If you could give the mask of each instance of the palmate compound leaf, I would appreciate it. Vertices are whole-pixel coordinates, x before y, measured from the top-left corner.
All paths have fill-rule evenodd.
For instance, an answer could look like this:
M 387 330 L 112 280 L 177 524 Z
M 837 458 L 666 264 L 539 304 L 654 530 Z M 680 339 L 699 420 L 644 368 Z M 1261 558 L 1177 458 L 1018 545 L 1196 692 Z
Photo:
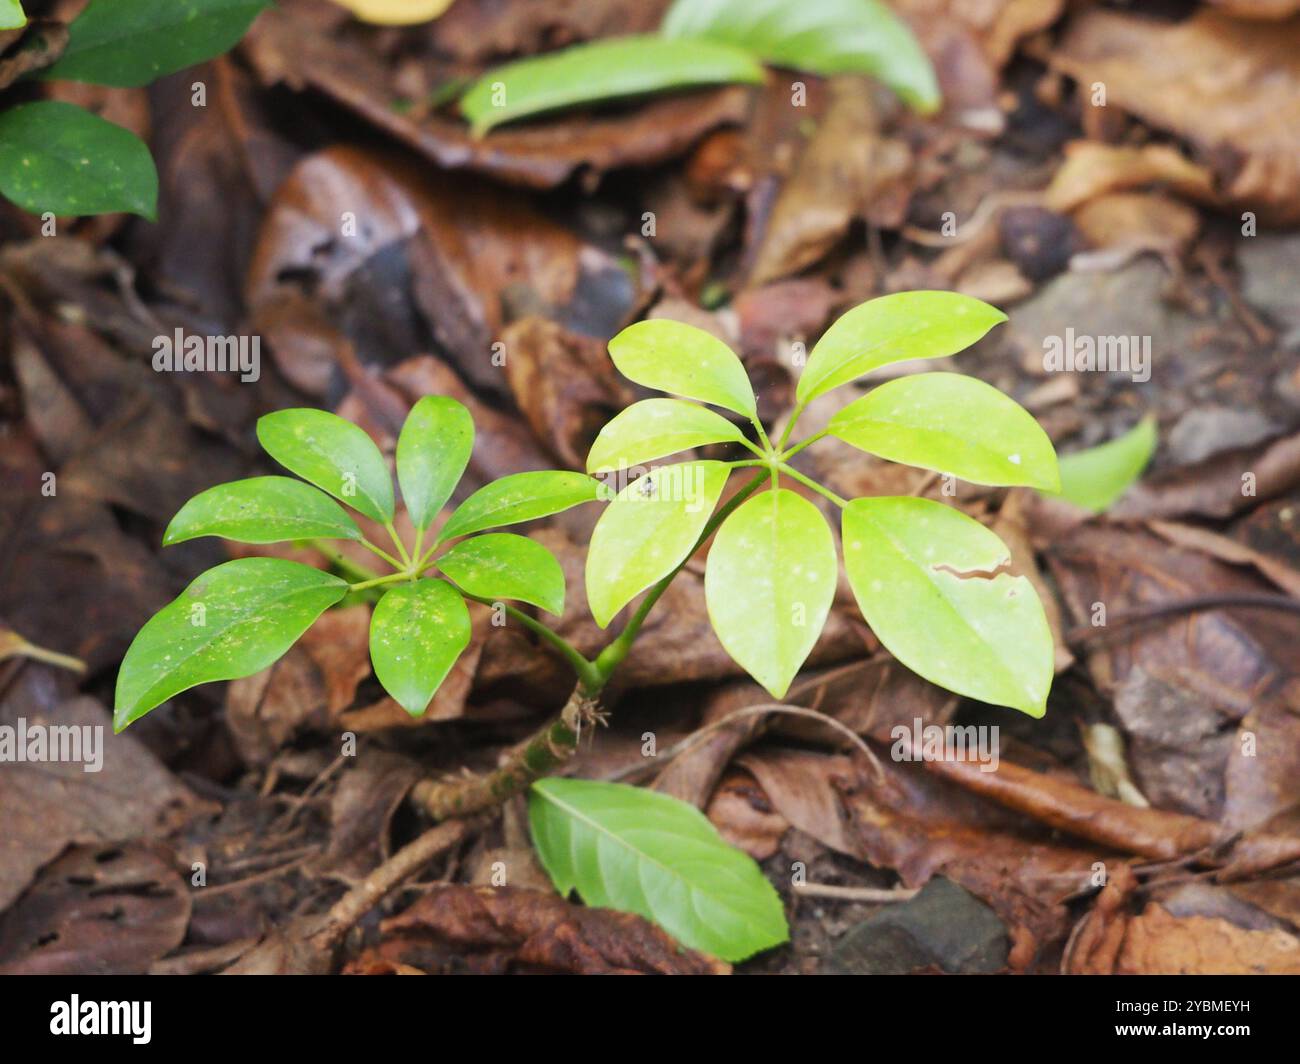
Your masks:
M 1063 456 L 1060 461 L 1060 493 L 1067 501 L 1096 513 L 1103 512 L 1116 502 L 1139 477 L 1156 449 L 1157 435 L 1155 419 L 1149 416 L 1144 418 L 1129 432 L 1098 446 Z
M 671 38 L 701 37 L 743 46 L 773 66 L 828 76 L 850 73 L 870 74 L 878 78 L 916 109 L 926 113 L 938 108 L 941 98 L 933 67 L 906 23 L 876 0 L 676 0 L 665 17 L 660 31 Z
M 930 500 L 910 497 L 878 497 L 852 500 L 843 511 L 842 537 L 846 572 L 859 606 L 876 637 L 901 663 L 924 678 L 948 690 L 989 703 L 1013 707 L 1035 717 L 1042 717 L 1053 674 L 1053 641 L 1042 606 L 1031 583 L 1024 577 L 996 571 L 1009 560 L 1009 551 L 995 534 L 958 510 Z
M 715 443 L 740 441 L 744 437 L 737 426 L 708 408 L 677 399 L 649 399 L 635 403 L 621 412 L 603 427 L 593 444 L 587 459 L 587 472 L 596 473 L 625 469 L 688 449 Z
M 689 555 L 715 508 L 731 471 L 725 462 L 703 461 L 661 466 L 625 487 L 603 512 L 593 531 L 586 563 L 585 582 L 590 609 L 597 624 L 603 629 L 630 600 L 670 573 Z
M 617 370 L 632 381 L 657 390 L 722 407 L 751 418 L 756 416 L 756 400 L 743 365 L 738 357 L 725 343 L 700 328 L 668 319 L 655 319 L 632 324 L 611 339 L 608 348 Z
M 59 61 L 42 73 L 43 78 L 71 80 L 118 87 L 138 87 L 226 52 L 240 40 L 255 17 L 270 4 L 270 0 L 93 0 L 70 25 L 68 44 Z
M 529 800 L 530 828 L 541 862 L 562 896 L 576 889 L 586 904 L 639 914 L 659 925 L 687 946 L 735 963 L 788 940 L 789 934 L 780 898 L 751 857 L 725 843 L 706 816 L 686 803 L 666 795 L 626 785 L 549 777 L 532 784 Z
M 456 590 L 442 580 L 423 579 L 391 587 L 375 606 L 370 626 L 370 651 L 375 674 L 386 691 L 413 717 L 424 713 L 441 683 L 469 642 L 471 635 L 471 623 L 464 601 Z
M 313 486 L 288 477 L 264 476 L 218 485 L 191 498 L 170 522 L 163 536 L 163 545 L 171 545 L 204 536 L 217 536 L 239 542 L 258 544 L 318 538 L 361 540 L 362 532 L 340 505 Z
M 450 497 L 470 460 L 475 434 L 472 417 L 467 409 L 455 399 L 443 396 L 424 396 L 413 406 L 402 428 L 396 447 L 396 467 L 398 479 L 409 515 L 415 528 L 425 530 Z
M 707 557 L 705 585 L 707 609 L 713 627 L 725 650 L 776 699 L 782 698 L 822 631 L 835 591 L 837 568 L 833 539 L 824 517 L 813 504 L 787 488 L 758 494 L 744 503 L 721 524 Z
M 946 357 L 969 347 L 996 325 L 1007 320 L 1002 311 L 972 297 L 944 291 L 907 291 L 872 299 L 848 311 L 829 328 L 814 347 L 797 384 L 796 397 L 800 406 L 881 366 L 904 360 Z
M 519 60 L 488 71 L 466 91 L 459 106 L 477 136 L 502 123 L 580 104 L 598 103 L 661 91 L 727 83 L 760 83 L 765 79 L 761 63 L 748 52 L 728 44 L 702 40 L 670 40 L 653 34 L 611 38 L 580 44 L 553 53 Z
M 175 599 L 146 622 L 128 649 L 117 678 L 113 724 L 118 732 L 156 706 L 179 693 L 202 683 L 242 678 L 261 671 L 281 657 L 325 609 L 343 599 L 349 588 L 345 581 L 305 565 L 281 559 L 249 558 L 226 562 L 200 575 Z
M 507 533 L 488 533 L 462 541 L 435 561 L 439 570 L 465 592 L 481 598 L 518 600 L 537 606 L 557 616 L 564 614 L 565 577 L 559 562 L 542 544 L 523 536 Z
M 394 498 L 391 478 L 382 454 L 367 433 L 356 425 L 332 413 L 312 408 L 291 408 L 265 415 L 257 421 L 257 437 L 267 453 L 283 466 L 368 517 L 381 523 L 391 521 L 394 515 Z
M 1029 412 L 995 388 L 975 378 L 951 373 L 924 373 L 889 381 L 835 413 L 828 425 L 828 434 L 880 457 L 952 475 L 972 483 L 1003 486 L 1024 485 L 1054 492 L 1060 486 L 1055 452 L 1046 433 Z
M 453 513 L 440 532 L 438 542 L 490 528 L 522 522 L 551 515 L 599 498 L 603 490 L 599 482 L 581 473 L 560 470 L 556 471 L 531 471 L 503 477 L 486 485 L 467 498 Z

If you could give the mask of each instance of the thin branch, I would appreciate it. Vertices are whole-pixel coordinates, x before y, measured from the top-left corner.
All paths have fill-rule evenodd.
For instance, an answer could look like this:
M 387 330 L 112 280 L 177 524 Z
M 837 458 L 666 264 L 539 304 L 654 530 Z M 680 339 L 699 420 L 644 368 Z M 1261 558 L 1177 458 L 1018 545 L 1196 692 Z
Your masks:
M 790 467 L 782 462 L 779 468 L 793 479 L 821 495 L 842 509 L 848 505 L 847 501 L 838 495 Z
M 461 590 L 464 597 L 493 608 L 500 606 L 508 616 L 518 621 L 560 652 L 573 668 L 579 679 L 587 689 L 598 689 L 599 680 L 595 665 L 567 640 L 543 622 L 507 603 L 470 594 Z
M 854 902 L 877 903 L 892 903 L 910 900 L 919 893 L 919 889 L 897 888 L 874 888 L 841 886 L 808 882 L 792 884 L 792 891 L 799 895 Z

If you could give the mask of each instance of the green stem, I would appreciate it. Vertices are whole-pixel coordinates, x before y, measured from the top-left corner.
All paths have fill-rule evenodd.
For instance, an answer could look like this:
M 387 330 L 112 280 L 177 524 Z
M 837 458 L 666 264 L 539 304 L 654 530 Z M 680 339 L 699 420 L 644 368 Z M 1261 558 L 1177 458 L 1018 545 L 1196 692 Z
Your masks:
M 338 569 L 347 577 L 358 580 L 370 580 L 380 575 L 366 567 L 350 560 L 337 549 L 326 542 L 318 539 L 309 540 L 311 546 L 331 560 Z
M 827 436 L 829 431 L 824 430 L 806 438 L 793 447 L 783 452 L 780 456 L 780 460 L 784 462 L 789 460 L 793 456 L 812 444 Z
M 782 463 L 779 468 L 793 479 L 820 494 L 842 509 L 848 505 L 848 501 L 787 465 Z
M 763 426 L 760 419 L 756 416 L 750 416 L 751 422 L 756 428 L 759 439 L 762 446 L 762 450 L 755 449 L 756 453 L 763 454 L 772 450 L 771 443 Z
M 789 421 L 784 430 L 778 445 L 778 450 L 784 451 L 791 435 L 804 409 L 803 404 L 798 404 L 793 411 Z
M 388 521 L 384 526 L 397 550 L 398 556 L 402 559 L 401 564 L 397 567 L 402 568 L 411 566 L 413 562 L 411 555 L 407 551 L 405 546 L 398 535 L 392 521 Z
M 410 573 L 403 571 L 348 585 L 351 592 L 358 592 L 373 587 L 386 585 L 410 579 Z
M 574 669 L 585 692 L 593 696 L 603 685 L 593 664 L 570 643 L 547 625 L 515 607 L 503 602 L 470 594 L 461 590 L 464 597 L 493 608 L 501 606 L 507 615 L 520 622 L 559 651 Z
M 766 458 L 764 451 L 746 438 L 741 437 L 739 441 L 741 444 L 757 456 L 762 459 Z
M 361 545 L 373 553 L 395 569 L 401 569 L 405 567 L 405 563 L 394 557 L 390 554 L 364 538 L 359 541 Z

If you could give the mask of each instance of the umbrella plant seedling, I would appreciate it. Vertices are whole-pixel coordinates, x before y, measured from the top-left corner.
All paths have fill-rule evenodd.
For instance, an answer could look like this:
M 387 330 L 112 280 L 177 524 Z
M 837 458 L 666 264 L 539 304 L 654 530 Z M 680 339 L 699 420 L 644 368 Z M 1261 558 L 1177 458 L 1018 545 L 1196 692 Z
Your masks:
M 412 794 L 425 810 L 439 817 L 476 812 L 530 786 L 530 819 L 540 858 L 560 891 L 652 918 L 686 944 L 738 960 L 788 937 L 780 900 L 752 860 L 724 843 L 702 813 L 675 799 L 619 784 L 541 778 L 563 763 L 664 590 L 711 536 L 703 583 L 711 625 L 729 656 L 779 701 L 818 641 L 835 595 L 839 563 L 833 529 L 810 496 L 825 498 L 839 517 L 839 552 L 857 604 L 876 637 L 900 662 L 931 682 L 964 696 L 1042 716 L 1053 674 L 1053 642 L 1043 608 L 1029 579 L 1007 572 L 1010 551 L 990 529 L 952 506 L 913 496 L 846 499 L 790 464 L 795 455 L 831 437 L 882 458 L 986 485 L 1060 489 L 1056 453 L 1041 426 L 1013 400 L 976 378 L 948 372 L 923 372 L 886 381 L 840 408 L 818 432 L 793 438 L 811 403 L 889 363 L 954 355 L 1007 319 L 997 308 L 958 293 L 917 291 L 876 298 L 843 314 L 817 342 L 797 383 L 795 408 L 775 441 L 758 417 L 756 396 L 738 355 L 707 331 L 667 319 L 635 323 L 609 341 L 610 357 L 624 377 L 666 395 L 634 403 L 604 426 L 591 447 L 587 471 L 530 471 L 503 477 L 467 495 L 436 532 L 430 530 L 464 474 L 475 440 L 471 414 L 454 398 L 427 395 L 413 406 L 395 445 L 396 478 L 415 535 L 406 543 L 395 530 L 395 491 L 385 457 L 362 428 L 314 408 L 281 410 L 258 421 L 258 438 L 271 457 L 295 476 L 258 477 L 213 487 L 189 501 L 166 528 L 164 544 L 211 535 L 253 544 L 309 540 L 332 561 L 333 572 L 278 558 L 240 558 L 206 571 L 143 627 L 126 654 L 117 682 L 114 722 L 117 731 L 197 683 L 250 676 L 281 657 L 324 611 L 351 595 L 375 596 L 369 646 L 376 679 L 409 714 L 421 716 L 472 636 L 467 600 L 497 606 L 561 655 L 576 673 L 576 690 L 563 712 L 487 777 L 422 782 Z M 501 529 L 591 503 L 603 505 L 585 560 L 586 604 L 602 630 L 630 609 L 617 635 L 590 659 L 525 606 L 559 617 L 565 610 L 565 578 L 558 560 L 536 540 Z M 730 445 L 741 458 L 661 463 L 615 492 L 591 474 L 619 474 L 705 445 Z M 357 543 L 387 567 L 382 573 L 357 564 L 328 541 Z M 386 530 L 387 545 L 368 539 L 345 505 Z

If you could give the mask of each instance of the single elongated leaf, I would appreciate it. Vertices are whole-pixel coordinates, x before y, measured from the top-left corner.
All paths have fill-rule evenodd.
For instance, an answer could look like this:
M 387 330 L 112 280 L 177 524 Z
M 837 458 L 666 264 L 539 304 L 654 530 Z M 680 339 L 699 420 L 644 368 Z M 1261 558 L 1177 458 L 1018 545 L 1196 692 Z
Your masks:
M 1009 561 L 1009 551 L 992 531 L 955 509 L 930 500 L 907 497 L 881 497 L 852 500 L 843 512 L 843 545 L 847 576 L 863 615 L 882 644 L 905 666 L 943 688 L 990 703 L 1014 707 L 1034 717 L 1042 717 L 1053 674 L 1053 641 L 1042 606 L 1031 583 L 1024 577 L 996 571 Z
M 845 313 L 825 332 L 811 353 L 795 390 L 800 406 L 881 366 L 903 360 L 945 357 L 959 352 L 982 338 L 992 327 L 1006 320 L 1006 315 L 998 309 L 971 297 L 944 291 L 908 291 L 872 299 Z
M 156 217 L 158 175 L 148 147 L 133 133 L 72 104 L 59 101 L 40 101 L 12 107 L 0 114 L 0 193 L 23 209 L 36 214 L 48 211 L 60 216 L 77 216 L 119 212 L 130 212 L 152 220 Z
M 21 28 L 27 24 L 27 19 L 19 0 L 0 0 L 0 30 L 5 30 Z
M 269 0 L 93 0 L 71 24 L 67 46 L 60 60 L 43 73 L 43 77 L 122 87 L 142 87 L 161 77 L 205 61 L 226 52 L 240 40 L 257 14 L 269 5 Z
M 448 584 L 442 580 L 424 579 L 391 587 L 375 606 L 370 626 L 370 650 L 375 674 L 387 692 L 413 717 L 424 713 L 441 683 L 469 642 L 471 635 L 470 619 L 463 598 Z
M 633 324 L 611 339 L 608 346 L 611 357 L 619 371 L 631 380 L 647 387 L 722 407 L 752 418 L 756 413 L 756 400 L 743 365 L 737 355 L 723 342 L 700 328 L 668 319 L 656 319 Z
M 690 553 L 715 508 L 725 486 L 730 470 L 724 462 L 703 461 L 661 466 L 628 485 L 605 510 L 592 533 L 586 565 L 585 581 L 589 605 L 596 623 L 603 629 L 631 599 L 673 571 Z
M 1097 513 L 1105 511 L 1118 500 L 1139 477 L 1149 462 L 1157 446 L 1157 432 L 1154 418 L 1146 417 L 1128 432 L 1104 444 L 1063 456 L 1060 461 L 1060 495 L 1074 504 Z
M 439 537 L 440 542 L 486 529 L 544 517 L 596 499 L 602 490 L 600 483 L 583 474 L 566 471 L 533 471 L 503 477 L 476 491 L 457 508 L 444 526 Z
M 736 425 L 709 409 L 685 401 L 672 399 L 650 399 L 635 403 L 621 412 L 603 427 L 593 444 L 587 460 L 588 472 L 614 471 L 627 468 L 684 450 L 715 443 L 740 441 L 744 436 Z
M 705 583 L 706 601 L 712 626 L 729 655 L 777 699 L 782 698 L 822 631 L 835 591 L 837 568 L 832 533 L 815 505 L 788 489 L 765 492 L 746 501 L 723 522 L 708 554 Z
M 775 66 L 827 76 L 850 73 L 870 74 L 880 79 L 917 110 L 928 113 L 938 108 L 941 98 L 933 67 L 908 26 L 879 0 L 729 0 L 677 0 L 665 16 L 661 32 L 670 37 L 717 40 L 743 47 Z
M 489 533 L 463 541 L 437 559 L 438 568 L 466 593 L 483 598 L 516 600 L 530 603 L 558 616 L 564 613 L 565 581 L 563 570 L 554 555 L 541 544 L 526 537 L 508 533 Z
M 377 25 L 413 25 L 431 21 L 442 15 L 450 6 L 453 0 L 334 0 L 340 5 L 350 10 L 358 20 Z
M 761 83 L 764 76 L 762 65 L 747 51 L 727 44 L 700 40 L 673 41 L 654 35 L 611 38 L 577 45 L 557 52 L 517 61 L 489 71 L 468 89 L 461 101 L 461 109 L 477 136 L 502 123 L 576 105 L 597 103 L 655 92 L 731 82 Z
M 117 678 L 113 724 L 117 732 L 166 700 L 198 684 L 245 677 L 263 670 L 283 655 L 323 611 L 347 595 L 347 582 L 305 565 L 281 559 L 249 558 L 227 562 L 203 573 L 144 625 L 129 647 Z
M 1026 485 L 1054 492 L 1059 485 L 1056 455 L 1050 440 L 1033 416 L 1008 396 L 976 378 L 950 373 L 923 373 L 885 383 L 839 411 L 829 420 L 828 433 L 879 457 L 953 475 L 973 483 L 989 485 Z
M 621 784 L 551 778 L 533 783 L 529 799 L 530 828 L 541 862 L 562 896 L 576 889 L 586 904 L 639 914 L 662 927 L 686 946 L 735 962 L 786 941 L 789 934 L 780 898 L 750 856 L 728 845 L 701 811 L 671 796 Z
M 382 455 L 372 439 L 359 427 L 329 412 L 310 408 L 291 408 L 265 415 L 257 421 L 257 436 L 264 449 L 280 464 L 371 519 L 382 522 L 391 521 L 395 513 L 392 481 Z
M 240 542 L 257 544 L 317 538 L 362 539 L 362 533 L 353 520 L 338 504 L 314 487 L 288 477 L 264 476 L 218 485 L 199 494 L 187 502 L 171 521 L 163 536 L 163 545 L 171 545 L 204 536 L 217 536 Z
M 396 448 L 396 470 L 404 501 L 414 526 L 419 530 L 427 527 L 451 495 L 469 462 L 474 442 L 474 424 L 469 411 L 455 399 L 443 396 L 425 396 L 415 404 L 403 425 Z

